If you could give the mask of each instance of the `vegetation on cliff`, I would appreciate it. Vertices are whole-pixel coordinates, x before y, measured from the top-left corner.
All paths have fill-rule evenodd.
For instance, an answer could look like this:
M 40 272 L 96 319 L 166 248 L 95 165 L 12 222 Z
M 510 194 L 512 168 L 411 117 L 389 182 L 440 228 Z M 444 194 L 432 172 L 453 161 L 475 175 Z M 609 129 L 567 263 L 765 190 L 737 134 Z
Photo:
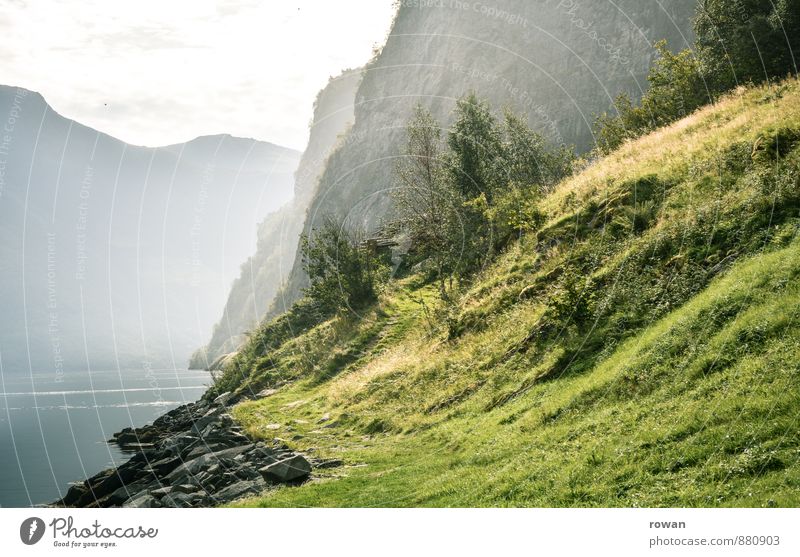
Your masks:
M 252 503 L 270 505 L 797 505 L 798 469 L 798 309 L 800 173 L 800 83 L 795 79 L 773 86 L 738 89 L 716 105 L 623 147 L 531 203 L 548 218 L 536 232 L 516 240 L 458 296 L 449 323 L 438 318 L 442 303 L 435 285 L 417 273 L 392 282 L 369 310 L 295 328 L 286 316 L 259 329 L 226 386 L 254 395 L 266 387 L 277 388 L 276 394 L 240 404 L 233 413 L 250 434 L 263 438 L 282 437 L 298 449 L 343 459 L 349 466 L 298 489 L 280 490 Z
M 759 85 L 719 87 L 705 102 L 698 97 L 686 116 L 669 101 L 675 90 L 687 94 L 715 57 L 703 42 L 700 16 L 696 54 L 665 52 L 651 74 L 652 87 L 638 106 L 630 101 L 618 116 L 601 118 L 605 155 L 587 164 L 549 146 L 511 114 L 502 120 L 481 100 L 468 94 L 456 106 L 452 126 L 443 134 L 432 116 L 420 107 L 408 128 L 407 150 L 397 169 L 399 217 L 395 225 L 415 240 L 404 262 L 356 305 L 348 296 L 319 313 L 321 297 L 313 288 L 287 314 L 261 325 L 219 378 L 212 392 L 234 391 L 241 401 L 233 415 L 253 437 L 286 441 L 296 450 L 346 462 L 345 468 L 315 471 L 315 480 L 299 488 L 277 490 L 247 503 L 256 505 L 661 506 L 797 506 L 800 483 L 798 409 L 800 405 L 800 330 L 797 326 L 800 288 L 800 81 L 772 79 L 791 70 L 776 53 L 766 51 L 764 60 L 778 60 Z M 750 26 L 733 26 L 719 30 L 732 45 Z M 346 242 L 342 251 L 360 260 L 358 243 Z M 624 118 L 647 113 L 638 126 Z M 703 2 L 709 13 L 726 3 Z

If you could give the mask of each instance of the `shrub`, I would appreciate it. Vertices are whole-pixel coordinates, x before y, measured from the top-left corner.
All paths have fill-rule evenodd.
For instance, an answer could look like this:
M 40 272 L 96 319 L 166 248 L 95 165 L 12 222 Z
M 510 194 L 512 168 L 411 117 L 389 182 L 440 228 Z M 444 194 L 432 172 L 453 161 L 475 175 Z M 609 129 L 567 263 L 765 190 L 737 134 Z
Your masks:
M 310 285 L 305 289 L 305 293 L 323 313 L 334 313 L 357 308 L 374 301 L 377 296 L 377 287 L 384 270 L 380 262 L 372 252 L 363 245 L 363 234 L 348 229 L 343 222 L 331 216 L 326 216 L 321 227 L 313 231 L 311 235 L 304 235 L 301 239 L 301 249 L 303 260 L 303 267 L 309 278 Z

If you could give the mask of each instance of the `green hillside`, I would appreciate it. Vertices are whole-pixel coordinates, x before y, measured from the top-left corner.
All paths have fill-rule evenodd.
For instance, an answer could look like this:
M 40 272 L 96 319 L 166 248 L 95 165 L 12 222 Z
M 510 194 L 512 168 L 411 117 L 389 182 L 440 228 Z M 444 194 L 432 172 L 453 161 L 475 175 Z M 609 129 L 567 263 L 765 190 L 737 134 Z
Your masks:
M 515 241 L 469 284 L 457 289 L 457 303 L 444 308 L 433 282 L 413 272 L 389 283 L 371 308 L 314 325 L 288 315 L 261 326 L 214 387 L 251 395 L 268 388 L 276 393 L 236 405 L 233 414 L 251 435 L 268 440 L 276 437 L 317 458 L 343 460 L 344 466 L 316 469 L 313 480 L 301 486 L 278 488 L 246 504 L 269 506 L 796 506 L 800 504 L 800 195 L 800 82 L 794 79 L 769 87 L 737 89 L 722 101 L 668 127 L 627 144 L 562 183 L 545 197 L 529 201 L 546 220 L 537 230 Z

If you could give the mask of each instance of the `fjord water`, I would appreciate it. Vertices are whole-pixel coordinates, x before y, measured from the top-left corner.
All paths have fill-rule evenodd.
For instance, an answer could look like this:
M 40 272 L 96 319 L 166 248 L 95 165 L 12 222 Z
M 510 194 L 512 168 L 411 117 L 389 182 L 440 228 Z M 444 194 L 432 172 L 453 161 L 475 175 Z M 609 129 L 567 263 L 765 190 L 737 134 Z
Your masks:
M 64 494 L 71 482 L 80 481 L 108 467 L 121 463 L 129 457 L 115 445 L 107 443 L 112 434 L 125 427 L 138 427 L 150 422 L 170 409 L 198 399 L 210 383 L 210 375 L 206 372 L 179 370 L 139 370 L 68 372 L 57 376 L 52 373 L 0 373 L 0 507 L 25 507 L 52 502 Z

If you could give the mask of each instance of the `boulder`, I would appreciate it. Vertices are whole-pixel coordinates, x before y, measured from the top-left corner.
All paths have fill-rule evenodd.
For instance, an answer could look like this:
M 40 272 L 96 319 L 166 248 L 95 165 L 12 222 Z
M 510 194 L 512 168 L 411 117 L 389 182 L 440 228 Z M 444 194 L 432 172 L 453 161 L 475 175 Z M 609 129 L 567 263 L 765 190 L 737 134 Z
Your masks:
M 134 444 L 139 442 L 139 436 L 137 432 L 131 431 L 124 431 L 117 434 L 116 435 L 113 440 L 117 443 L 121 445 L 129 445 Z
M 214 399 L 213 403 L 217 405 L 224 406 L 230 402 L 233 397 L 233 393 L 229 392 L 225 392 Z
M 186 479 L 198 474 L 203 471 L 211 471 L 212 467 L 224 461 L 231 461 L 236 456 L 252 449 L 255 445 L 249 444 L 201 455 L 180 465 L 166 476 L 166 480 L 172 485 L 179 479 Z
M 173 486 L 173 492 L 188 494 L 197 492 L 201 490 L 200 486 L 193 484 L 181 484 Z
M 72 485 L 62 499 L 53 504 L 57 506 L 65 506 L 67 507 L 75 505 L 83 497 L 84 497 L 88 490 L 87 486 L 83 483 L 80 484 Z
M 182 463 L 181 457 L 173 457 L 169 456 L 167 457 L 153 462 L 144 470 L 151 472 L 157 476 L 162 476 L 169 473 Z
M 173 490 L 173 488 L 169 486 L 165 486 L 150 491 L 149 494 L 154 497 L 159 498 L 164 497 L 162 496 L 169 495 Z
M 228 427 L 234 424 L 229 414 L 219 413 L 213 411 L 208 414 L 201 417 L 194 422 L 190 431 L 195 434 L 200 434 L 210 426 L 214 426 L 214 428 Z
M 263 467 L 259 471 L 265 480 L 279 483 L 298 481 L 306 478 L 310 475 L 311 469 L 311 465 L 302 455 L 294 455 Z
M 197 493 L 192 493 L 188 494 L 184 493 L 172 493 L 165 496 L 160 500 L 160 504 L 165 507 L 184 508 L 193 506 L 201 502 L 204 497 Z

